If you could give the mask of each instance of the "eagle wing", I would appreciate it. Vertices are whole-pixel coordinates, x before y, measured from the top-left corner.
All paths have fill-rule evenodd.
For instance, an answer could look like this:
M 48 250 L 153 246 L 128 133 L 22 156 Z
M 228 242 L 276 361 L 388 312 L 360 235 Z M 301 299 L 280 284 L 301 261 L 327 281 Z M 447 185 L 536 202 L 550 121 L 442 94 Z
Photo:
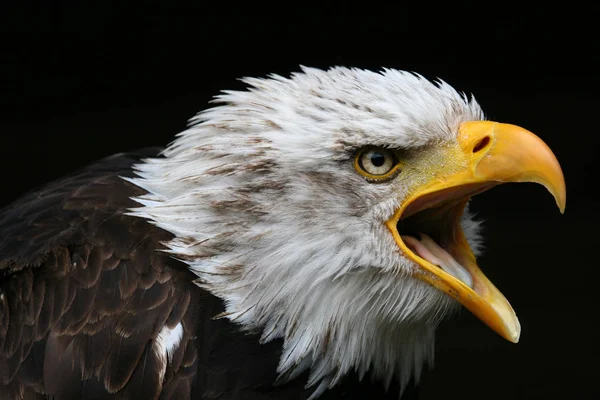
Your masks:
M 135 205 L 131 198 L 142 191 L 118 176 L 131 176 L 131 167 L 139 158 L 156 154 L 156 148 L 135 154 L 122 154 L 110 157 L 71 176 L 25 195 L 0 213 L 0 393 L 0 398 L 20 398 L 27 392 L 48 393 L 58 398 L 99 398 L 100 393 L 118 393 L 123 398 L 154 399 L 161 393 L 164 398 L 188 398 L 197 367 L 197 356 L 193 336 L 199 309 L 190 299 L 198 297 L 199 291 L 192 283 L 194 278 L 187 268 L 159 251 L 162 242 L 170 239 L 169 234 L 141 219 L 123 215 L 126 209 Z

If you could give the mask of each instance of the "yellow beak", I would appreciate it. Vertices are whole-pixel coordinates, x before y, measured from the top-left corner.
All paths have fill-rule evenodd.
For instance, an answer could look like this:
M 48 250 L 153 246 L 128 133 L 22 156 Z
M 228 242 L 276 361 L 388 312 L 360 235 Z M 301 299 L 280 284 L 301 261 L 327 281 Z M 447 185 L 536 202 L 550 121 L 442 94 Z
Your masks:
M 416 276 L 453 297 L 496 332 L 505 338 L 516 343 L 520 335 L 520 325 L 515 313 L 508 301 L 484 275 L 477 265 L 475 258 L 460 226 L 460 219 L 465 206 L 471 196 L 504 182 L 534 182 L 544 185 L 554 197 L 561 212 L 565 212 L 566 190 L 562 170 L 555 156 L 546 144 L 531 132 L 517 126 L 486 121 L 465 122 L 460 126 L 456 144 L 421 158 L 426 159 L 411 173 L 421 179 L 410 179 L 421 183 L 411 189 L 407 198 L 386 223 L 401 251 L 419 266 Z M 419 255 L 403 239 L 399 230 L 399 223 L 419 213 L 419 223 L 427 229 L 440 230 L 442 225 L 445 232 L 438 237 L 445 252 L 453 257 L 469 274 L 471 282 L 464 282 Z

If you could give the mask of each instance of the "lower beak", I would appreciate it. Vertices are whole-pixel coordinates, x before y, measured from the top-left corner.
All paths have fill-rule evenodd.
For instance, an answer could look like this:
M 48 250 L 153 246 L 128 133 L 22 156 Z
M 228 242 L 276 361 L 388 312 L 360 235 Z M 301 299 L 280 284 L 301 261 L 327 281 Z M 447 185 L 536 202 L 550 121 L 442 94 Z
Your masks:
M 513 342 L 518 342 L 520 334 L 520 325 L 515 313 L 508 301 L 494 285 L 487 279 L 478 266 L 474 255 L 460 226 L 460 219 L 469 197 L 502 183 L 509 182 L 534 182 L 545 186 L 554 197 L 561 212 L 564 212 L 566 201 L 566 189 L 563 175 L 557 159 L 545 143 L 531 132 L 517 126 L 486 121 L 464 122 L 460 127 L 455 147 L 433 152 L 430 160 L 425 157 L 427 167 L 421 167 L 418 172 L 427 177 L 415 181 L 426 182 L 411 189 L 409 196 L 386 223 L 401 251 L 419 266 L 416 276 L 449 294 L 500 335 Z M 438 224 L 450 224 L 441 252 L 460 264 L 468 276 L 462 280 L 445 271 L 410 243 L 405 243 L 398 229 L 399 221 L 421 212 L 428 209 L 429 218 L 444 218 L 437 220 Z

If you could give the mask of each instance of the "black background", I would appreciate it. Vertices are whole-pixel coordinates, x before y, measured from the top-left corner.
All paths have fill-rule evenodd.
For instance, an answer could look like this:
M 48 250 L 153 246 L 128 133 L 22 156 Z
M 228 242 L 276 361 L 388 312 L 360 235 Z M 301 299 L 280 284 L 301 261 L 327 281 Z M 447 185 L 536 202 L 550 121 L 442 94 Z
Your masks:
M 423 376 L 422 399 L 455 398 L 469 399 L 590 398 L 598 396 L 597 280 L 599 263 L 597 252 L 597 166 L 599 142 L 595 24 L 591 10 L 574 6 L 531 10 L 490 4 L 447 12 L 432 4 L 422 8 L 364 2 L 359 8 L 340 2 L 316 4 L 284 3 L 262 10 L 255 7 L 253 15 L 234 15 L 241 10 L 231 2 L 218 11 L 203 3 L 123 4 L 79 5 L 51 2 L 3 4 L 0 13 L 2 44 L 0 51 L 0 166 L 2 173 L 1 204 L 6 204 L 25 191 L 106 155 L 145 146 L 167 144 L 219 90 L 243 88 L 237 77 L 297 72 L 299 64 L 318 67 L 342 65 L 376 69 L 383 66 L 419 72 L 429 78 L 441 77 L 459 90 L 474 94 L 491 120 L 518 124 L 540 135 L 552 148 L 563 166 L 568 188 L 567 212 L 561 216 L 548 193 L 540 186 L 526 184 L 502 186 L 475 198 L 474 207 L 486 220 L 487 251 L 479 261 L 486 274 L 503 291 L 519 315 L 523 327 L 520 344 L 505 342 L 467 312 L 443 325 L 438 334 L 436 367 Z

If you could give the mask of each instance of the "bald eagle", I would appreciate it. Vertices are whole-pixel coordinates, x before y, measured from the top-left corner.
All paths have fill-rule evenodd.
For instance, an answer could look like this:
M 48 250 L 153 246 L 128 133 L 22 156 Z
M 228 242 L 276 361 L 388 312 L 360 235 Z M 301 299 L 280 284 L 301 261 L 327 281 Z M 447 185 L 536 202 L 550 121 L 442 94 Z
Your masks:
M 377 72 L 339 67 L 326 70 L 305 68 L 289 77 L 246 78 L 247 90 L 221 92 L 215 106 L 199 113 L 166 149 L 148 149 L 106 158 L 23 196 L 0 211 L 0 399 L 274 399 L 339 398 L 358 394 L 394 398 L 417 382 L 422 368 L 432 363 L 436 325 L 462 305 L 500 335 L 513 342 L 519 341 L 520 324 L 508 301 L 485 276 L 475 262 L 481 247 L 479 224 L 467 207 L 470 197 L 504 182 L 535 182 L 546 186 L 563 212 L 566 199 L 564 178 L 557 159 L 541 139 L 521 127 L 486 120 L 478 103 L 441 81 L 432 82 L 418 75 L 388 68 Z

